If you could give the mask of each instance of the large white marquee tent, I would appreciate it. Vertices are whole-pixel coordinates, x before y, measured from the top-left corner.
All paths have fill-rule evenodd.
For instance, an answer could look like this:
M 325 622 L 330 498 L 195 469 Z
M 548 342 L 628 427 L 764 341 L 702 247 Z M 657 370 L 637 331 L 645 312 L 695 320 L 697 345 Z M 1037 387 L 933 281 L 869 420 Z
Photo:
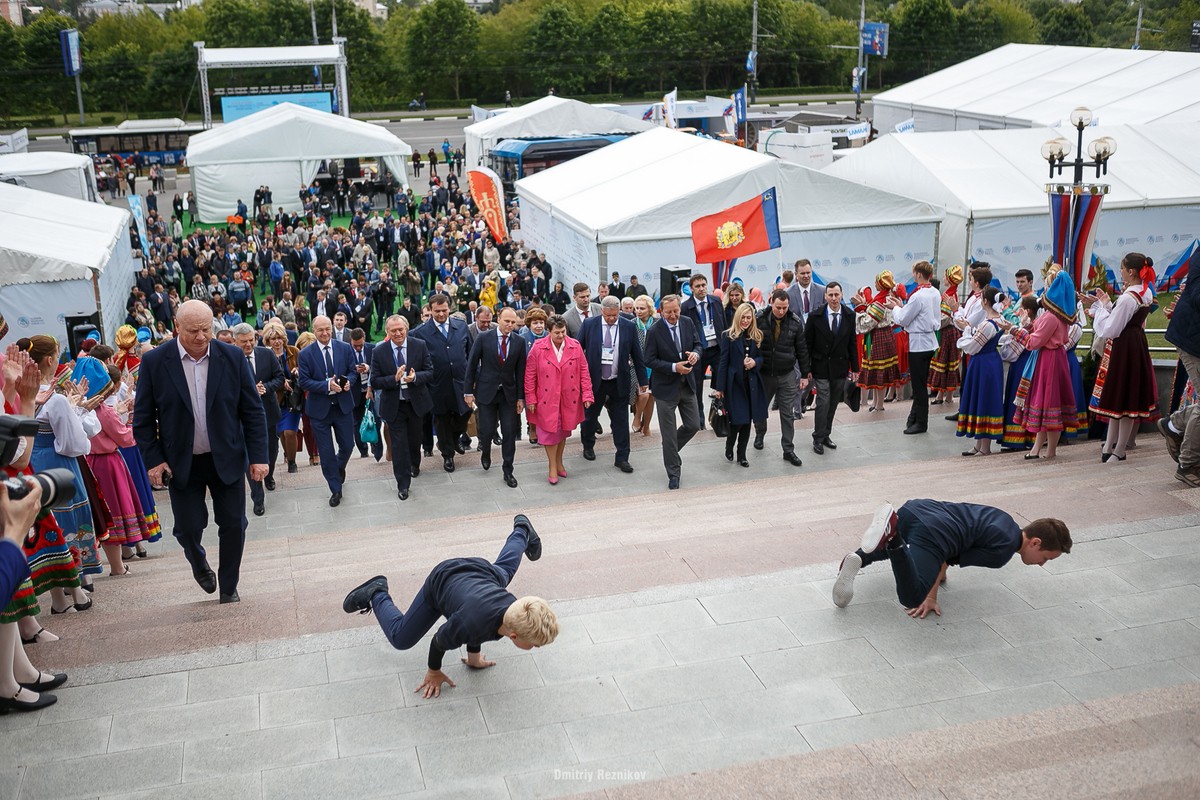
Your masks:
M 134 282 L 135 267 L 129 233 L 130 213 L 121 209 L 0 182 L 0 311 L 5 325 L 0 345 L 37 333 L 51 334 L 62 341 L 66 335 L 66 317 L 100 314 L 100 327 L 109 342 L 126 317 L 125 301 Z
M 468 126 L 464 129 L 466 162 L 468 167 L 486 165 L 486 154 L 500 142 L 507 139 L 561 138 L 603 134 L 638 133 L 655 127 L 652 123 L 574 100 L 553 96 L 547 96 Z
M 91 158 L 85 155 L 60 152 L 42 151 L 0 155 L 0 176 L 20 178 L 30 188 L 83 200 L 98 201 L 95 169 Z
M 1074 128 L 933 133 L 883 137 L 826 168 L 826 173 L 885 190 L 900 191 L 946 209 L 938 247 L 938 267 L 975 260 L 988 261 L 1005 287 L 1013 287 L 1015 270 L 1029 267 L 1037 274 L 1051 252 L 1050 218 L 1044 187 L 1049 180 L 1048 166 L 1038 152 L 1045 141 L 1062 135 L 1075 143 Z M 1117 140 L 1118 150 L 1109 163 L 1109 176 L 1099 179 L 1112 187 L 1103 204 L 1093 254 L 1113 269 L 1127 251 L 1137 251 L 1152 256 L 1160 273 L 1190 250 L 1200 233 L 1200 159 L 1195 124 L 1107 125 L 1085 131 L 1084 144 L 1105 134 Z M 1085 172 L 1085 181 L 1095 181 L 1095 170 Z M 1055 183 L 1072 181 L 1071 170 Z
M 521 236 L 529 246 L 548 254 L 557 281 L 595 283 L 615 271 L 625 277 L 634 274 L 653 291 L 661 267 L 687 267 L 708 273 L 710 266 L 695 264 L 690 225 L 694 220 L 750 199 L 774 186 L 777 190 L 782 248 L 738 260 L 734 273 L 750 288 L 770 289 L 784 267 L 803 257 L 810 259 L 820 281 L 840 280 L 850 293 L 885 268 L 906 276 L 913 261 L 932 257 L 942 211 L 933 205 L 857 184 L 727 144 L 658 127 L 517 182 L 521 205 Z
M 915 119 L 916 132 L 1039 127 L 1052 127 L 1067 120 L 1073 108 L 1086 105 L 1102 125 L 1200 121 L 1200 53 L 1020 44 L 1009 44 L 882 93 L 873 98 L 874 126 L 883 133 L 909 118 Z
M 406 159 L 411 155 L 411 147 L 381 126 L 314 110 L 289 103 L 280 104 L 191 137 L 187 151 L 187 163 L 191 171 L 200 220 L 207 223 L 222 222 L 235 212 L 238 198 L 250 206 L 254 190 L 262 184 L 271 187 L 275 206 L 291 211 L 299 210 L 298 187 L 309 184 L 315 178 L 321 161 L 331 158 L 376 157 L 407 187 Z

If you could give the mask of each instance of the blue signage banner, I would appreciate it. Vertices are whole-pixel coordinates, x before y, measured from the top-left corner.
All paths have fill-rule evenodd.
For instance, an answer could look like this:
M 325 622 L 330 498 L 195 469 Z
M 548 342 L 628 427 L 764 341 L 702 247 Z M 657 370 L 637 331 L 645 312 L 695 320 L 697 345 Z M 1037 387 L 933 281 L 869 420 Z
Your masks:
M 862 48 L 865 55 L 872 56 L 887 57 L 888 53 L 889 25 L 885 23 L 871 22 L 864 22 L 862 30 Z
M 82 73 L 82 65 L 79 32 L 76 28 L 59 31 L 65 76 L 74 76 Z
M 747 105 L 746 100 L 746 90 L 743 86 L 733 93 L 731 99 L 733 103 L 733 108 L 736 124 L 744 124 L 746 120 Z
M 224 122 L 230 122 L 282 103 L 287 102 L 332 114 L 333 109 L 331 93 L 326 91 L 320 92 L 307 92 L 249 95 L 228 95 L 221 98 L 222 118 Z

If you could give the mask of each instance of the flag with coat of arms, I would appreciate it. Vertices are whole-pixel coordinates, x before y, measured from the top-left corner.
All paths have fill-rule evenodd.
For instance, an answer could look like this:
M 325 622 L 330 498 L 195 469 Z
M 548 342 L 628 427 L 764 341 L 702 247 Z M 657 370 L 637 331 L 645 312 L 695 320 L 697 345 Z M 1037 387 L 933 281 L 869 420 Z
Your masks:
M 759 195 L 722 211 L 699 218 L 692 223 L 691 230 L 696 263 L 722 264 L 720 284 L 732 279 L 732 266 L 735 259 L 779 248 L 781 244 L 776 196 L 777 190 L 773 187 Z

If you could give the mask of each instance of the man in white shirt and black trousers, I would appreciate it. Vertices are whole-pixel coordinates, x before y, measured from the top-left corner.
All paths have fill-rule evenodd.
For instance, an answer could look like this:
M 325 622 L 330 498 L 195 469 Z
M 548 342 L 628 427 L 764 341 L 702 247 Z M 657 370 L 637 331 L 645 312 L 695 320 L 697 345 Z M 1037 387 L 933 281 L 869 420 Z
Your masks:
M 930 363 L 938 348 L 937 333 L 940 323 L 941 294 L 930 283 L 933 273 L 933 266 L 927 261 L 919 261 L 913 265 L 912 273 L 919 286 L 904 305 L 893 293 L 888 299 L 888 304 L 893 310 L 893 320 L 909 334 L 909 364 L 913 397 L 912 404 L 904 433 L 909 435 L 925 433 L 928 427 L 928 407 L 929 399 L 927 383 Z

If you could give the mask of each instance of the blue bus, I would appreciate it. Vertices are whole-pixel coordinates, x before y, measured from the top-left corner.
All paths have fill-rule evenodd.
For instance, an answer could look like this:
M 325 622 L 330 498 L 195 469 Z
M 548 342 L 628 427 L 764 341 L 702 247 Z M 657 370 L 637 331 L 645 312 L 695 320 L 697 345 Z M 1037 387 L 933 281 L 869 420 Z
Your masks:
M 511 193 L 515 181 L 626 138 L 626 134 L 612 134 L 564 138 L 542 139 L 510 139 L 501 141 L 489 154 L 490 167 L 499 175 L 506 191 Z
M 183 165 L 190 136 L 204 130 L 202 123 L 188 123 L 176 118 L 150 120 L 128 120 L 116 126 L 76 129 L 69 130 L 69 141 L 73 152 L 91 156 L 102 161 L 115 156 L 126 162 L 135 151 L 141 154 L 145 165 L 158 164 L 166 166 Z

